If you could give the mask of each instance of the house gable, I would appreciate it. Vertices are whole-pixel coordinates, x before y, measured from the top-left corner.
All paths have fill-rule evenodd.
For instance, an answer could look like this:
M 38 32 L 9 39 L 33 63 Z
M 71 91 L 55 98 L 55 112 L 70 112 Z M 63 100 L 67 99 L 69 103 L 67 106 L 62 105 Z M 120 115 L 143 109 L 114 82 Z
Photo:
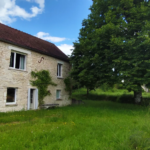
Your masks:
M 34 51 L 39 53 L 53 57 L 68 62 L 69 60 L 67 56 L 56 46 L 52 43 L 49 42 L 36 37 L 23 32 L 18 30 L 5 25 L 0 23 L 0 41 L 15 45 L 20 47 Z

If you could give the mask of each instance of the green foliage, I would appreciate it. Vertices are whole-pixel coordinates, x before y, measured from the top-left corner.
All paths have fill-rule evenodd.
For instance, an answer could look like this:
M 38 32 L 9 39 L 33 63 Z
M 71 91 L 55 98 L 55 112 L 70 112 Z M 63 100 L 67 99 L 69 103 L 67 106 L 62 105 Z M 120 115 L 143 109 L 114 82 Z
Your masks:
M 72 85 L 73 87 L 72 83 L 73 85 L 72 81 L 73 82 L 71 78 L 70 77 L 66 77 L 68 78 L 64 79 L 64 82 L 66 86 L 65 90 L 68 91 L 70 96 L 71 96 L 72 92 Z
M 113 87 L 112 87 L 106 83 L 102 84 L 99 88 L 103 91 L 105 92 L 109 90 L 113 90 Z
M 65 90 L 69 92 L 70 98 L 72 95 L 73 90 L 78 89 L 80 87 L 79 83 L 74 80 L 69 76 L 65 79 L 64 78 L 65 87 L 66 85 Z
M 82 23 L 82 27 L 80 31 L 79 38 L 74 44 L 75 48 L 71 56 L 71 61 L 73 65 L 72 74 L 73 78 L 79 81 L 83 85 L 92 89 L 96 86 L 105 83 L 110 84 L 122 84 L 124 89 L 125 88 L 131 91 L 142 91 L 141 85 L 145 84 L 148 88 L 150 85 L 150 26 L 150 10 L 149 8 L 150 4 L 150 0 L 93 0 L 93 4 L 90 8 L 91 12 L 88 17 L 88 19 L 84 19 Z M 120 82 L 124 79 L 124 83 Z
M 123 85 L 121 84 L 115 84 L 114 87 L 116 89 L 123 89 Z
M 43 70 L 39 71 L 32 71 L 31 74 L 32 78 L 37 79 L 33 81 L 34 80 L 30 81 L 30 82 L 32 86 L 36 86 L 38 88 L 39 92 L 38 95 L 39 93 L 38 97 L 39 101 L 39 105 L 43 104 L 45 102 L 43 101 L 44 97 L 45 97 L 49 95 L 51 95 L 51 94 L 47 89 L 49 85 L 55 86 L 58 85 L 53 82 L 52 83 L 52 79 L 48 70 Z

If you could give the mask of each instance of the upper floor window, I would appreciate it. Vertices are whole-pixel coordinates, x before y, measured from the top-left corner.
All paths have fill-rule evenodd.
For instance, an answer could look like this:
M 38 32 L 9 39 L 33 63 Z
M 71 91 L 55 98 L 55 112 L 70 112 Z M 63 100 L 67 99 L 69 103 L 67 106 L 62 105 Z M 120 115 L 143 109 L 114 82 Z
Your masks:
M 26 55 L 21 54 L 16 52 L 11 52 L 10 63 L 9 67 L 16 69 L 25 70 L 25 67 Z
M 58 63 L 57 66 L 57 77 L 62 77 L 62 64 Z

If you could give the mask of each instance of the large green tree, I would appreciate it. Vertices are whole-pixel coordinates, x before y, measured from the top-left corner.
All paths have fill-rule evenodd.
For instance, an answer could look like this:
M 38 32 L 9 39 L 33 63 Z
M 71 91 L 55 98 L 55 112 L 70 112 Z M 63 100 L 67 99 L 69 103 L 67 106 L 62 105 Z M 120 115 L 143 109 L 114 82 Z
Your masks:
M 90 8 L 91 12 L 88 17 L 88 19 L 83 20 L 82 27 L 80 31 L 79 37 L 78 41 L 73 44 L 75 48 L 71 56 L 71 60 L 73 64 L 72 75 L 76 80 L 81 81 L 83 85 L 90 87 L 94 88 L 93 87 L 106 82 L 110 84 L 117 83 L 122 83 L 126 89 L 134 91 L 135 99 L 136 103 L 140 102 L 142 97 L 142 92 L 141 85 L 145 84 L 146 86 L 150 87 L 150 21 L 150 4 L 149 0 L 93 0 L 93 4 Z M 120 81 L 124 81 L 123 83 Z

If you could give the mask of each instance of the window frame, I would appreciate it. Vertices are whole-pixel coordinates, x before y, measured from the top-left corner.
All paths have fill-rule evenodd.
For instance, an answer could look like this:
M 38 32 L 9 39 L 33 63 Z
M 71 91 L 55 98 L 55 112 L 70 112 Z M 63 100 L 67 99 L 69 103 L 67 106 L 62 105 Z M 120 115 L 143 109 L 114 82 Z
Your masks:
M 62 64 L 61 63 L 57 63 L 57 76 L 58 78 L 62 78 Z
M 14 58 L 12 59 L 14 59 L 13 63 L 13 67 L 10 66 L 10 62 L 9 64 L 9 68 L 11 69 L 23 71 L 26 71 L 26 59 L 27 55 L 23 53 L 16 51 L 11 50 L 10 56 L 10 60 L 11 62 L 11 53 L 14 53 Z M 21 68 L 17 69 L 16 66 L 16 54 L 19 54 L 24 56 L 25 57 L 24 60 L 24 69 L 19 69 Z M 20 61 L 19 62 L 20 64 Z
M 17 88 L 11 87 L 7 87 L 7 91 L 6 100 L 6 105 L 11 105 L 16 104 L 17 96 Z M 9 89 L 15 89 L 15 91 L 14 102 L 7 102 L 8 90 Z
M 61 96 L 61 91 L 62 90 L 58 89 L 56 91 L 56 100 L 61 100 L 62 99 Z M 57 92 L 59 92 L 59 97 L 57 97 Z

